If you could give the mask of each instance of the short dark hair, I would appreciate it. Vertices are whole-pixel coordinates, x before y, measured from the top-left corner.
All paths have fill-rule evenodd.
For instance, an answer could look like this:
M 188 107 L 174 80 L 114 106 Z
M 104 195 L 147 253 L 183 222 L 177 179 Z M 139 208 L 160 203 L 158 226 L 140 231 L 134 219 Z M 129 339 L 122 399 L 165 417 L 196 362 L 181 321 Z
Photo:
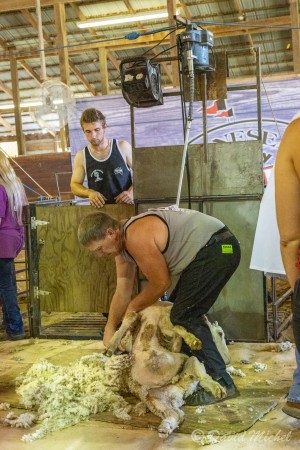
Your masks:
M 102 126 L 106 126 L 106 118 L 101 111 L 98 110 L 94 108 L 89 108 L 85 110 L 84 110 L 81 116 L 80 120 L 80 124 L 83 130 L 83 125 L 84 123 L 88 123 L 101 122 Z
M 79 243 L 85 246 L 92 242 L 92 241 L 104 239 L 108 228 L 117 229 L 119 226 L 119 221 L 113 218 L 107 214 L 102 212 L 95 212 L 97 213 L 92 213 L 83 218 L 79 224 L 78 231 L 78 237 Z

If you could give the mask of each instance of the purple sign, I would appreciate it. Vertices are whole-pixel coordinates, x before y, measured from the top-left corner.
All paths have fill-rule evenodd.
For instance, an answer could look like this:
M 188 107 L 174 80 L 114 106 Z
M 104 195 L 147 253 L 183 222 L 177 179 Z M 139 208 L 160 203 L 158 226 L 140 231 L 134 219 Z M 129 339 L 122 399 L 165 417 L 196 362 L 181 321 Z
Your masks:
M 230 91 L 226 100 L 209 101 L 207 105 L 207 138 L 210 143 L 256 140 L 258 135 L 256 89 Z M 300 79 L 295 79 L 264 82 L 261 96 L 263 143 L 263 160 L 265 170 L 273 165 L 275 160 L 278 147 L 286 127 L 293 117 L 299 111 L 300 97 Z M 141 147 L 175 145 L 184 145 L 184 134 L 180 96 L 164 96 L 164 104 L 160 106 L 134 109 L 135 147 Z M 90 107 L 94 107 L 102 111 L 106 117 L 108 125 L 107 134 L 108 136 L 131 141 L 130 115 L 130 108 L 122 96 L 99 96 L 99 97 L 76 99 L 76 116 L 70 118 L 69 124 L 72 155 L 88 144 L 80 127 L 79 119 L 83 110 Z M 193 106 L 193 117 L 189 143 L 203 143 L 202 110 L 202 102 L 195 102 Z

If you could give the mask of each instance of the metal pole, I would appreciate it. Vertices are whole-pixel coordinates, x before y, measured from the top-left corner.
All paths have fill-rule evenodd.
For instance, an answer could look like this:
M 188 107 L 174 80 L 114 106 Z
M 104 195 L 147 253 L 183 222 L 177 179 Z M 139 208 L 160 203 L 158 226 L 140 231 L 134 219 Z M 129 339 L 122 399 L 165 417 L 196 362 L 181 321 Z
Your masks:
M 206 73 L 202 73 L 201 76 L 201 86 L 202 90 L 201 94 L 203 109 L 202 107 L 203 113 L 203 136 L 204 156 L 204 163 L 207 163 L 207 116 L 206 112 L 207 106 L 207 80 Z
M 262 118 L 261 97 L 261 69 L 260 54 L 260 50 L 259 48 L 255 48 L 256 58 L 256 68 L 257 88 L 257 98 L 258 128 L 258 140 L 262 141 Z
M 192 50 L 190 47 L 187 51 L 188 69 L 188 75 L 190 83 L 190 99 L 188 115 L 185 127 L 184 142 L 183 156 L 182 157 L 181 168 L 179 180 L 177 196 L 176 201 L 176 206 L 178 206 L 179 208 L 182 187 L 184 172 L 186 163 L 189 138 L 189 134 L 191 126 L 193 115 L 194 90 L 194 72 L 193 55 Z
M 189 136 L 189 132 L 191 127 L 191 123 L 192 121 L 188 119 L 186 123 L 185 132 L 185 136 L 183 154 L 182 158 L 180 175 L 179 180 L 177 196 L 176 200 L 176 204 L 179 208 L 181 193 L 182 185 L 186 159 L 187 153 L 188 144 Z

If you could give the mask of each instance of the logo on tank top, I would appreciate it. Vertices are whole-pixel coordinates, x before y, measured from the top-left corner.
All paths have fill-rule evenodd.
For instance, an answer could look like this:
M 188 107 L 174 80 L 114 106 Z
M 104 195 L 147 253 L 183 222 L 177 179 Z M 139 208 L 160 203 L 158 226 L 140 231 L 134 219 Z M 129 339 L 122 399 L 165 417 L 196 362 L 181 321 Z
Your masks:
M 123 171 L 122 167 L 118 167 L 114 169 L 114 174 L 117 175 L 123 175 Z
M 95 169 L 91 174 L 91 177 L 95 179 L 93 180 L 96 182 L 102 181 L 103 179 L 103 171 L 99 169 Z

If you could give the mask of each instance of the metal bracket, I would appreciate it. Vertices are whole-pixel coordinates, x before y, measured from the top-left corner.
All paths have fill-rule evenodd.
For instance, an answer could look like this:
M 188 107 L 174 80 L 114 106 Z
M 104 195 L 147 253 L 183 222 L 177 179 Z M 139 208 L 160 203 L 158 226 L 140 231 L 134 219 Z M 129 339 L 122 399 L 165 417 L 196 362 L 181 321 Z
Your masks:
M 37 286 L 35 287 L 34 288 L 34 297 L 37 298 L 41 296 L 48 295 L 50 295 L 50 292 L 48 291 L 40 290 Z
M 31 227 L 32 229 L 36 229 L 38 225 L 43 226 L 49 224 L 49 222 L 36 219 L 36 217 L 31 217 Z

